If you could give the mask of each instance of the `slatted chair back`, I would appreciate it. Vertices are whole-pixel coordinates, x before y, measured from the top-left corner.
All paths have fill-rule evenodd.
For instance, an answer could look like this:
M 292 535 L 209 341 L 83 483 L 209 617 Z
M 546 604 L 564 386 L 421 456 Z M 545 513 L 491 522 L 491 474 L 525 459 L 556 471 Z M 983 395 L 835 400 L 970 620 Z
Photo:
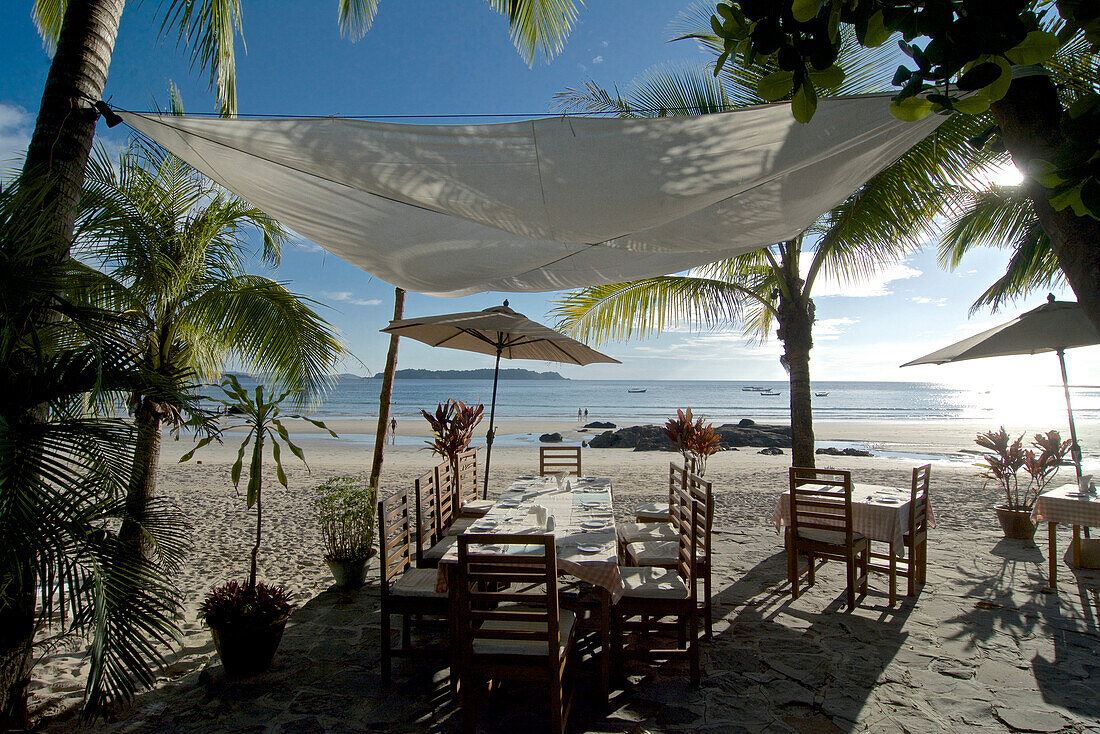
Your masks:
M 440 525 L 438 505 L 438 495 L 436 483 L 436 473 L 434 469 L 429 471 L 414 481 L 416 512 L 416 529 L 415 533 L 416 559 L 418 566 L 423 566 L 424 553 L 441 540 L 444 535 L 444 530 Z
M 457 510 L 455 496 L 455 479 L 451 464 L 446 461 L 434 467 L 435 478 L 436 502 L 439 526 L 443 532 L 452 525 L 457 515 Z
M 918 533 L 927 531 L 930 475 L 930 463 L 922 466 L 914 468 L 912 474 L 908 532 L 910 536 L 915 538 Z
M 406 488 L 378 502 L 378 525 L 381 579 L 381 593 L 387 596 L 391 580 L 398 577 L 413 565 L 412 538 L 414 534 L 415 511 L 409 496 L 409 492 Z
M 683 487 L 686 475 L 689 469 L 672 461 L 669 465 L 669 485 L 668 490 L 669 504 L 670 512 L 674 502 L 674 494 L 677 487 Z
M 544 658 L 551 671 L 557 671 L 562 661 L 560 654 L 556 554 L 553 536 L 542 534 L 537 535 L 477 534 L 466 533 L 458 538 L 458 564 L 456 570 L 460 659 L 469 662 L 476 656 L 485 662 L 496 656 L 504 663 L 518 655 L 533 658 Z M 522 553 L 506 553 L 502 550 L 485 550 L 486 545 L 502 548 L 506 546 L 525 546 Z
M 477 455 L 478 449 L 474 448 L 459 454 L 458 459 L 458 473 L 455 479 L 456 483 L 459 506 L 459 510 L 468 503 L 478 499 L 478 462 Z
M 685 472 L 684 479 L 684 486 L 691 499 L 700 503 L 703 508 L 703 526 L 697 538 L 700 558 L 709 570 L 711 560 L 711 541 L 714 510 L 714 502 L 712 482 L 706 480 L 702 477 L 691 472 Z
M 792 467 L 789 471 L 790 493 L 790 525 L 792 534 L 797 540 L 802 530 L 818 530 L 843 531 L 846 546 L 852 546 L 853 526 L 851 472 L 846 470 L 833 470 Z
M 547 475 L 562 471 L 577 475 L 578 477 L 582 476 L 581 446 L 540 446 L 540 464 L 539 471 L 540 475 Z

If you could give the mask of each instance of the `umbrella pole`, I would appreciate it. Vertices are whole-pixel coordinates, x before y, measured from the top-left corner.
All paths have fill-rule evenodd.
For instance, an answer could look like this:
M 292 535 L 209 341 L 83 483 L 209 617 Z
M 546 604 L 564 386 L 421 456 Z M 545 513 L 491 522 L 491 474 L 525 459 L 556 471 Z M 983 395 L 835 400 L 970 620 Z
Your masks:
M 1082 457 L 1080 447 L 1078 443 L 1071 403 L 1070 391 L 1068 385 L 1068 380 L 1064 357 L 1064 349 L 1058 349 L 1057 352 L 1059 359 L 1064 388 L 1070 432 L 1071 442 L 1071 455 L 1075 465 L 1077 479 L 1079 484 L 1082 477 L 1082 468 L 1081 463 Z
M 497 346 L 496 357 L 491 404 L 490 421 L 489 428 L 486 435 L 487 445 L 482 499 L 487 499 L 487 489 L 488 485 L 492 446 L 494 437 L 495 405 L 499 372 L 499 366 L 503 346 Z

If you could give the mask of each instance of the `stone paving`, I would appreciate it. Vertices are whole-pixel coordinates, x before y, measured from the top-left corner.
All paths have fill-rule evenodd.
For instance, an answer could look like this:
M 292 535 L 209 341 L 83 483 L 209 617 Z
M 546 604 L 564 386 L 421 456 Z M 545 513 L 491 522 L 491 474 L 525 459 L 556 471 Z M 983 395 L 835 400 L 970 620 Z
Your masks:
M 819 572 L 817 585 L 792 603 L 780 539 L 769 529 L 715 528 L 715 638 L 703 643 L 703 685 L 693 690 L 682 667 L 632 667 L 605 709 L 592 699 L 592 670 L 580 670 L 577 704 L 570 718 L 571 731 L 614 732 L 678 731 L 707 732 L 914 732 L 955 731 L 1100 732 L 1100 572 L 1073 572 L 1064 564 L 1061 593 L 1044 592 L 1045 558 L 1033 543 L 1001 539 L 992 531 L 938 531 L 931 549 L 928 584 L 914 601 L 903 596 L 893 609 L 887 605 L 885 576 L 872 576 L 870 593 L 851 614 L 844 609 L 843 565 L 832 563 Z M 96 730 L 115 732 L 447 732 L 461 730 L 461 714 L 450 694 L 446 670 L 429 662 L 396 661 L 394 686 L 384 690 L 380 679 L 377 569 L 364 589 L 345 597 L 331 590 L 315 596 L 294 612 L 272 670 L 248 681 L 226 681 L 212 648 L 187 651 L 202 663 L 169 668 L 167 678 L 115 721 L 97 724 Z M 479 724 L 485 731 L 541 731 L 545 720 L 538 691 L 501 689 Z M 48 722 L 49 731 L 72 728 L 72 719 Z M 984 550 L 970 555 L 958 554 L 958 548 Z

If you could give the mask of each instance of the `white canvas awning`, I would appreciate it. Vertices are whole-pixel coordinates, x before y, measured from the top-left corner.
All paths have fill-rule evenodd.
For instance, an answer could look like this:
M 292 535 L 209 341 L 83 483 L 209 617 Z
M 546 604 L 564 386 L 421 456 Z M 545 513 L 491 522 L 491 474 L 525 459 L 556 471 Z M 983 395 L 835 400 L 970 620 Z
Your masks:
M 787 104 L 766 105 L 707 116 L 628 119 L 558 117 L 502 124 L 445 126 L 381 123 L 342 119 L 227 119 L 119 113 L 125 122 L 238 195 L 337 256 L 399 287 L 427 294 L 454 296 L 484 291 L 548 291 L 674 273 L 792 238 L 932 131 L 944 118 L 934 115 L 912 124 L 891 117 L 886 94 L 822 100 L 811 124 L 796 123 Z

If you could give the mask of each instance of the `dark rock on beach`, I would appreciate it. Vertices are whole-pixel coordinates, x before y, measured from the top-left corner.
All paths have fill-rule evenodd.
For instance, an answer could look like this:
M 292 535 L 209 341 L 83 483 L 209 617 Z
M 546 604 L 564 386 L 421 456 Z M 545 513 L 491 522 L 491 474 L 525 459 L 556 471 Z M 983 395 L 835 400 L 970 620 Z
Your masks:
M 609 422 L 600 422 L 596 421 L 587 424 L 583 427 L 588 428 L 612 429 L 616 428 L 616 424 Z
M 724 449 L 739 447 L 763 447 L 790 448 L 792 444 L 790 426 L 758 425 L 747 426 L 730 424 L 724 424 L 715 428 L 721 440 L 720 446 Z M 623 428 L 616 431 L 606 431 L 590 440 L 590 446 L 594 448 L 628 448 L 638 451 L 672 451 L 673 447 L 666 436 L 662 427 L 653 425 L 644 425 Z
M 816 449 L 815 453 L 824 455 L 837 456 L 860 457 L 872 457 L 875 455 L 870 452 L 865 450 L 850 448 L 840 449 L 833 447 L 821 448 Z
M 750 427 L 755 425 L 755 421 L 748 418 L 744 418 L 739 421 L 737 425 L 740 427 Z
M 541 443 L 542 442 L 549 443 L 560 442 L 564 439 L 560 433 L 554 432 L 556 433 L 549 433 L 540 435 L 539 439 Z
M 775 447 L 768 447 L 760 450 L 758 453 L 768 455 L 783 455 L 783 451 L 779 448 Z

